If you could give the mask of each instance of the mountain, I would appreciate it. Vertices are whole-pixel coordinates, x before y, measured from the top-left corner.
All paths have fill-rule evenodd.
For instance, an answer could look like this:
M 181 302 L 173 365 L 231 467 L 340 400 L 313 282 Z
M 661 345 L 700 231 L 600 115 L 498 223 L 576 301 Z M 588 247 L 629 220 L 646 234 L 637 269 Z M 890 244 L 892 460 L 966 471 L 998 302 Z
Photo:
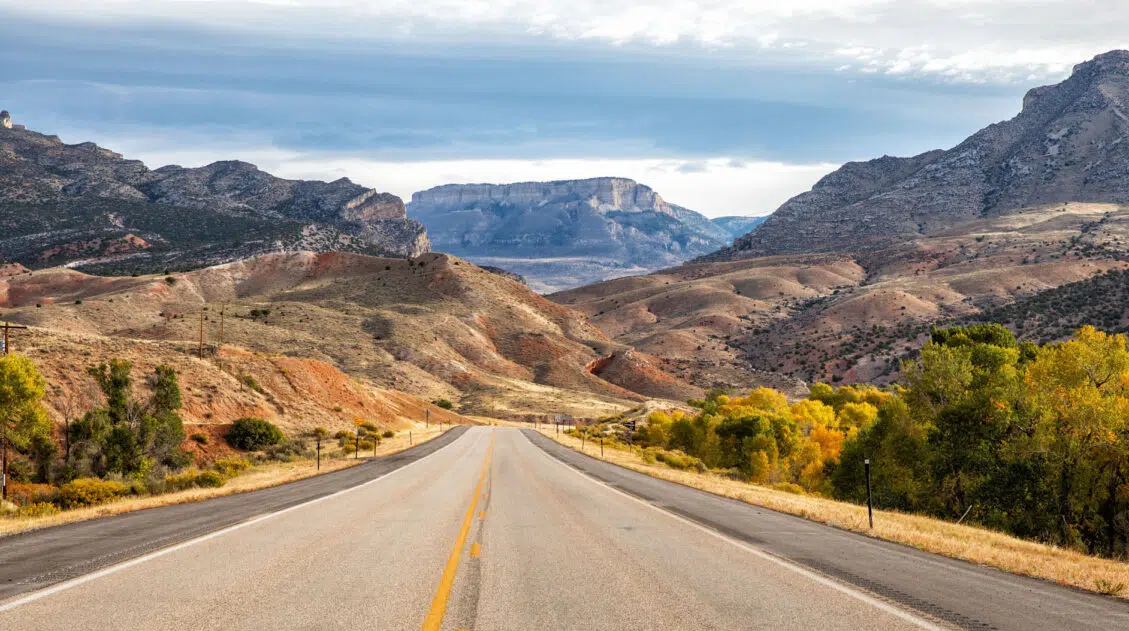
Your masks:
M 92 271 L 131 273 L 193 268 L 278 250 L 339 250 L 398 256 L 417 256 L 431 250 L 423 226 L 408 219 L 400 198 L 361 186 L 344 178 L 331 182 L 286 180 L 272 176 L 245 162 L 224 161 L 197 168 L 167 166 L 154 170 L 93 143 L 65 144 L 59 138 L 30 131 L 7 120 L 0 128 L 0 224 L 5 228 L 0 239 L 0 259 L 41 268 L 64 263 Z
M 1112 51 L 1075 66 L 1071 76 L 1059 84 L 1031 89 L 1024 98 L 1022 110 L 1015 118 L 986 127 L 951 149 L 930 151 L 910 158 L 883 157 L 866 162 L 851 162 L 820 180 L 812 189 L 786 202 L 755 231 L 703 260 L 725 260 L 774 254 L 878 249 L 900 241 L 938 234 L 963 221 L 1011 213 L 1029 207 L 1070 202 L 1129 203 L 1126 168 L 1129 156 L 1129 51 Z
M 238 355 L 238 348 L 277 357 L 279 363 L 297 357 L 320 362 L 378 388 L 409 393 L 428 400 L 446 398 L 475 413 L 516 417 L 557 413 L 588 417 L 615 414 L 637 406 L 649 397 L 681 398 L 700 391 L 654 366 L 654 360 L 610 340 L 581 313 L 549 301 L 518 282 L 446 254 L 431 253 L 410 259 L 381 258 L 349 253 L 275 253 L 183 273 L 118 277 L 95 276 L 63 267 L 35 270 L 14 269 L 0 279 L 0 308 L 4 319 L 51 331 L 129 341 L 146 340 L 179 347 L 181 354 L 196 355 L 201 316 L 208 345 L 203 359 L 214 361 L 223 310 L 223 358 Z M 286 379 L 282 363 L 272 379 Z
M 675 264 L 713 251 L 729 242 L 729 233 L 698 213 L 667 202 L 650 188 L 625 178 L 598 178 L 582 180 L 504 184 L 444 185 L 413 194 L 407 213 L 425 225 L 435 248 L 481 264 L 500 267 L 523 276 L 538 291 L 557 290 L 615 277 L 642 273 Z
M 736 239 L 746 234 L 764 222 L 768 216 L 759 216 L 755 217 L 747 216 L 725 216 L 711 219 L 712 223 L 723 231 L 728 235 L 730 240 Z
M 1058 85 L 1030 90 L 1017 117 L 986 128 L 951 150 L 847 164 L 786 204 L 731 247 L 692 262 L 644 276 L 612 280 L 551 295 L 551 299 L 584 312 L 613 340 L 656 358 L 658 367 L 699 387 L 745 387 L 774 378 L 811 381 L 886 383 L 897 378 L 901 360 L 925 341 L 931 326 L 957 322 L 1002 322 L 1025 340 L 1059 340 L 1084 322 L 1111 330 L 1124 330 L 1129 317 L 1120 300 L 1129 264 L 1129 95 L 1129 52 L 1115 51 L 1076 66 L 1073 75 Z

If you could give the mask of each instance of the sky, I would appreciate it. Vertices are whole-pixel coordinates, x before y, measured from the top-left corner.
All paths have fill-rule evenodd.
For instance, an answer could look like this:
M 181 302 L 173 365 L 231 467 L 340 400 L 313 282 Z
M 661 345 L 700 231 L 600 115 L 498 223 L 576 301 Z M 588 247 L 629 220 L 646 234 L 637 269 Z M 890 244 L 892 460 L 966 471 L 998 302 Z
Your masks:
M 1129 13 L 1119 9 L 1120 0 L 816 0 L 654 0 L 642 4 L 597 0 L 35 0 L 0 0 L 0 109 L 11 110 L 14 121 L 73 143 L 91 140 L 149 164 L 199 166 L 220 159 L 243 159 L 285 178 L 335 179 L 342 177 L 410 199 L 412 192 L 447 183 L 546 180 L 604 176 L 630 177 L 650 186 L 668 200 L 713 216 L 766 214 L 844 162 L 948 148 L 990 123 L 1015 116 L 1027 89 L 1063 79 L 1074 64 L 1111 49 L 1128 47 Z

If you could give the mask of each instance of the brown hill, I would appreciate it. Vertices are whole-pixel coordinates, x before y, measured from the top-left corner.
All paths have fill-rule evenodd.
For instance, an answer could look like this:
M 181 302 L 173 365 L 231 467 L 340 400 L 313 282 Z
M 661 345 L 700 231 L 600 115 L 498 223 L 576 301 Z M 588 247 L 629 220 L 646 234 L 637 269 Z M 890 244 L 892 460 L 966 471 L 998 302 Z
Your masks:
M 325 362 L 255 352 L 228 345 L 201 361 L 184 343 L 135 340 L 33 328 L 12 333 L 14 349 L 34 360 L 50 386 L 46 402 L 58 420 L 78 414 L 100 404 L 98 390 L 84 368 L 114 358 L 128 360 L 133 364 L 134 392 L 140 399 L 148 396 L 144 377 L 160 364 L 170 365 L 177 371 L 184 403 L 181 413 L 188 433 L 203 433 L 218 439 L 234 419 L 252 415 L 272 421 L 292 436 L 322 425 L 330 430 L 353 429 L 353 420 L 357 415 L 382 427 L 399 430 L 425 421 L 425 407 L 430 409 L 431 422 L 464 423 L 471 421 L 404 393 L 382 389 L 347 375 Z M 223 440 L 209 442 L 222 446 Z
M 582 310 L 613 339 L 660 358 L 664 369 L 701 387 L 744 387 L 786 377 L 806 381 L 884 381 L 896 374 L 898 359 L 919 343 L 932 322 L 972 316 L 1109 270 L 1126 268 L 1129 257 L 1129 206 L 1106 204 L 1058 204 L 964 222 L 936 235 L 858 254 L 815 254 L 748 258 L 735 261 L 693 263 L 642 277 L 620 279 L 553 295 L 556 301 Z M 802 390 L 802 384 L 792 381 L 792 391 Z
M 445 254 L 429 254 L 413 259 L 390 259 L 351 254 L 279 253 L 171 276 L 99 277 L 60 267 L 0 279 L 0 306 L 6 319 L 53 330 L 131 340 L 177 341 L 186 353 L 196 349 L 202 324 L 209 354 L 219 341 L 263 353 L 321 361 L 378 387 L 415 393 L 427 399 L 448 398 L 480 413 L 517 415 L 555 413 L 591 416 L 618 412 L 638 404 L 646 397 L 594 375 L 586 365 L 623 347 L 591 325 L 581 313 L 549 301 L 518 282 Z M 681 397 L 686 386 L 672 380 L 671 396 Z

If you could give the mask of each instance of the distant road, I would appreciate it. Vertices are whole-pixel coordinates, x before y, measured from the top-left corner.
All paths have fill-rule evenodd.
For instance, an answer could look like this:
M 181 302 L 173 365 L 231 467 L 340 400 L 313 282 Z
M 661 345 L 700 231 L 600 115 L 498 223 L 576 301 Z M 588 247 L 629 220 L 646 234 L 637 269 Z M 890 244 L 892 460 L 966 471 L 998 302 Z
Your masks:
M 1129 629 L 1129 607 L 1117 601 L 936 557 L 660 481 L 577 454 L 533 433 L 509 428 L 475 427 L 444 443 L 432 442 L 432 453 L 353 489 L 265 516 L 34 592 L 8 596 L 0 606 L 0 629 L 306 629 L 543 630 L 770 629 L 776 630 L 968 628 L 979 629 Z M 33 557 L 12 552 L 33 539 L 0 539 L 0 573 L 18 556 L 25 568 Z M 82 546 L 129 533 L 128 528 L 85 533 L 68 554 L 71 561 L 82 557 Z M 40 554 L 53 554 L 49 540 L 38 541 Z M 69 525 L 45 532 L 76 533 Z

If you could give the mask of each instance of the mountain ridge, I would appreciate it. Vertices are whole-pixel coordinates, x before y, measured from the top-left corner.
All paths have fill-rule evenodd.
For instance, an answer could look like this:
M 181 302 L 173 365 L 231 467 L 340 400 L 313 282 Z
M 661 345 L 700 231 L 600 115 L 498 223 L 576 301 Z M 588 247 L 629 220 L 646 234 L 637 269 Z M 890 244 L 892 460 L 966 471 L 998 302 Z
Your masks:
M 788 253 L 850 251 L 884 248 L 898 241 L 936 234 L 960 222 L 1054 203 L 1129 203 L 1129 189 L 1124 186 L 1129 155 L 1129 143 L 1123 142 L 1129 131 L 1129 51 L 1115 50 L 1076 65 L 1071 76 L 1058 84 L 1033 88 L 1024 97 L 1022 110 L 1012 119 L 988 125 L 949 150 L 933 150 L 906 159 L 887 156 L 864 162 L 850 162 L 820 180 L 812 189 L 787 201 L 756 230 L 736 240 L 733 245 L 701 258 L 705 262 Z
M 0 258 L 37 268 L 67 263 L 92 271 L 132 273 L 201 267 L 271 251 L 336 250 L 399 256 L 417 256 L 431 250 L 424 227 L 408 218 L 401 198 L 340 179 L 331 182 L 281 179 L 239 160 L 220 161 L 192 169 L 170 164 L 155 169 L 91 142 L 65 144 L 61 139 L 13 125 L 0 127 L 0 220 L 8 231 L 0 240 Z

